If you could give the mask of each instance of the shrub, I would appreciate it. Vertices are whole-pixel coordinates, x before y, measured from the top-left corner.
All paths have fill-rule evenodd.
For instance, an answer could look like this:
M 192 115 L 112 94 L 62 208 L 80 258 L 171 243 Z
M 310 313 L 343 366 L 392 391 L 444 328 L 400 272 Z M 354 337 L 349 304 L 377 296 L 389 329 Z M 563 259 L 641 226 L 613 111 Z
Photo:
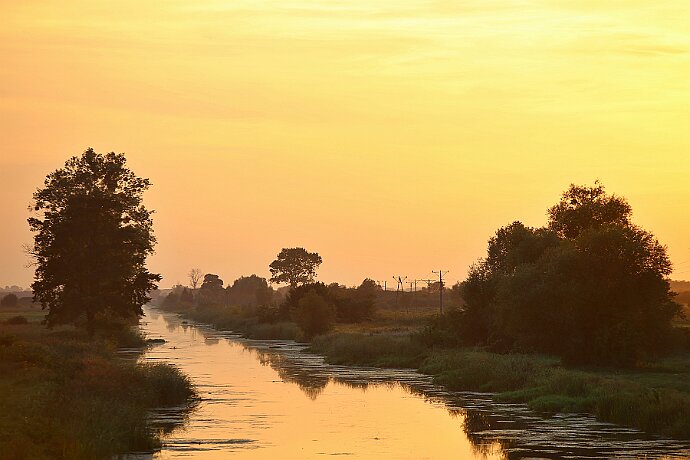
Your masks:
M 302 330 L 306 338 L 310 338 L 317 334 L 325 333 L 332 328 L 336 315 L 335 307 L 314 291 L 310 291 L 299 300 L 297 309 L 295 313 L 295 319 Z

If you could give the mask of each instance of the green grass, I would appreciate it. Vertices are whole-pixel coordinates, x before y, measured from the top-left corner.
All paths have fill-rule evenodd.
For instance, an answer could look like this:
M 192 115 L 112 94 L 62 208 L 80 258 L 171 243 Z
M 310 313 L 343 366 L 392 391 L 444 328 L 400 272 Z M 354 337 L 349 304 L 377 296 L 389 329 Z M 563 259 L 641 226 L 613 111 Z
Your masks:
M 87 459 L 110 458 L 113 454 L 136 450 L 150 451 L 160 444 L 156 434 L 146 424 L 148 408 L 184 404 L 192 400 L 194 393 L 190 380 L 177 369 L 166 364 L 140 365 L 120 359 L 115 352 L 123 339 L 128 346 L 142 341 L 138 334 L 126 334 L 90 341 L 81 331 L 70 328 L 61 328 L 50 331 L 35 323 L 14 326 L 0 325 L 0 458 L 10 460 L 37 459 Z

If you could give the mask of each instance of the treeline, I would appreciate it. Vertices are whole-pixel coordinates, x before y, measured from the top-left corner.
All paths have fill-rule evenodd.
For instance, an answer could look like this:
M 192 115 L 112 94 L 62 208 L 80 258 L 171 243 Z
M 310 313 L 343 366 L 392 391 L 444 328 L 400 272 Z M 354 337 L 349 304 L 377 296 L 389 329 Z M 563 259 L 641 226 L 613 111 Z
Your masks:
M 548 222 L 545 227 L 531 228 L 518 221 L 499 229 L 489 241 L 486 257 L 471 266 L 468 276 L 459 288 L 465 302 L 462 308 L 435 322 L 425 333 L 428 343 L 460 345 L 482 345 L 496 351 L 539 352 L 557 355 L 571 363 L 627 366 L 653 358 L 670 349 L 676 341 L 687 340 L 672 325 L 672 320 L 680 314 L 680 306 L 675 300 L 668 279 L 672 269 L 666 250 L 653 235 L 632 223 L 630 206 L 624 198 L 607 194 L 601 184 L 597 183 L 592 187 L 571 185 L 559 202 L 548 210 Z
M 366 279 L 355 289 L 335 283 L 327 285 L 323 283 L 312 281 L 289 288 L 273 289 L 265 278 L 254 275 L 240 277 L 227 287 L 223 287 L 223 280 L 216 274 L 206 274 L 200 288 L 194 289 L 182 285 L 175 286 L 169 294 L 162 299 L 161 306 L 166 309 L 180 311 L 203 313 L 212 311 L 225 310 L 230 314 L 247 318 L 253 317 L 256 322 L 270 324 L 291 321 L 299 325 L 305 338 L 328 331 L 336 322 L 355 323 L 370 319 L 374 313 L 377 295 L 381 290 L 373 280 Z

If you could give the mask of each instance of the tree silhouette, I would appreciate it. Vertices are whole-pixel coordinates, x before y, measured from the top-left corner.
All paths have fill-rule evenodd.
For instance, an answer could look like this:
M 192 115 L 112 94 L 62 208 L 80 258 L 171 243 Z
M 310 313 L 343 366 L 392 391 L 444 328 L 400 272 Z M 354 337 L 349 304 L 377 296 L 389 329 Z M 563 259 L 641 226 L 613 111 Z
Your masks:
M 515 222 L 498 230 L 489 241 L 486 258 L 472 265 L 461 288 L 464 305 L 453 324 L 464 343 L 489 345 L 496 350 L 524 350 L 557 354 L 570 363 L 630 366 L 655 356 L 669 348 L 674 317 L 680 312 L 680 306 L 674 301 L 668 278 L 672 268 L 665 248 L 654 236 L 631 222 L 631 207 L 624 198 L 606 194 L 603 186 L 596 182 L 593 187 L 571 185 L 556 205 L 549 209 L 549 223 L 547 228 L 531 228 Z M 446 325 L 439 323 L 434 326 L 438 337 L 444 336 Z
M 318 253 L 311 253 L 302 248 L 283 248 L 274 261 L 269 266 L 272 276 L 270 281 L 277 283 L 288 283 L 293 289 L 299 285 L 312 282 L 316 275 L 316 270 L 323 260 Z
M 12 293 L 5 295 L 0 302 L 0 306 L 3 307 L 7 307 L 12 308 L 17 306 L 18 304 L 18 297 L 13 293 Z
M 36 260 L 35 280 L 32 286 L 35 301 L 49 311 L 46 320 L 49 327 L 60 324 L 85 322 L 89 335 L 93 337 L 96 320 L 102 317 L 132 318 L 143 315 L 141 306 L 149 300 L 147 293 L 155 287 L 161 276 L 149 272 L 145 265 L 146 257 L 153 252 L 154 242 L 151 214 L 142 204 L 142 195 L 150 186 L 148 179 L 139 178 L 127 168 L 125 154 L 99 154 L 90 148 L 79 157 L 73 157 L 66 162 L 64 167 L 47 175 L 43 188 L 34 192 L 32 208 L 36 215 L 28 220 L 30 228 L 35 234 L 31 254 Z
M 188 275 L 192 289 L 195 290 L 200 286 L 203 276 L 201 269 L 197 268 L 192 268 L 188 274 Z

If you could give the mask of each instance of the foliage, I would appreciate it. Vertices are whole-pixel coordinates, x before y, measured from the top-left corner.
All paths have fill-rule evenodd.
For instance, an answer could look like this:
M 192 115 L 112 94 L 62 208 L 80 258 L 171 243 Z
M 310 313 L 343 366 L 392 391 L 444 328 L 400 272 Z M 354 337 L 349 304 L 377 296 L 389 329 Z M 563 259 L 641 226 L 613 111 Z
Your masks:
M 374 312 L 376 299 L 379 289 L 373 280 L 365 279 L 360 286 L 354 289 L 350 288 L 334 283 L 328 286 L 328 293 L 330 298 L 336 307 L 338 322 L 355 323 L 363 321 L 371 318 Z
M 205 274 L 203 281 L 198 293 L 198 302 L 200 306 L 223 305 L 225 304 L 225 291 L 223 287 L 223 280 L 218 275 L 212 274 Z
M 318 253 L 311 253 L 302 248 L 299 247 L 295 248 L 283 248 L 274 261 L 269 266 L 272 277 L 269 281 L 277 283 L 288 283 L 293 289 L 301 284 L 310 283 L 314 280 L 318 266 L 322 263 L 322 259 Z
M 315 292 L 324 299 L 326 299 L 332 303 L 331 293 L 328 287 L 324 283 L 318 282 L 312 282 L 314 283 L 303 284 L 290 289 L 279 309 L 279 318 L 286 320 L 292 318 L 298 307 L 300 300 L 311 291 Z
M 320 296 L 335 307 L 337 321 L 351 323 L 359 322 L 371 318 L 374 312 L 376 297 L 379 289 L 373 281 L 365 280 L 358 288 L 350 288 L 334 283 L 327 286 L 323 283 L 319 282 L 304 284 L 291 289 L 280 307 L 280 316 L 285 319 L 290 318 L 297 308 L 300 300 L 311 291 L 315 291 Z
M 491 345 L 495 350 L 556 353 L 569 362 L 627 366 L 650 359 L 668 348 L 671 336 L 671 321 L 680 311 L 669 288 L 667 277 L 672 268 L 665 249 L 650 233 L 630 223 L 630 207 L 623 198 L 605 195 L 603 186 L 597 183 L 594 187 L 571 186 L 559 203 L 550 209 L 548 228 L 529 228 L 518 222 L 498 230 L 489 241 L 487 257 L 471 266 L 461 291 L 465 304 L 456 323 L 461 343 Z
M 64 167 L 49 174 L 43 187 L 34 193 L 32 207 L 37 215 L 28 220 L 31 229 L 35 234 L 31 252 L 36 260 L 35 280 L 32 286 L 35 300 L 48 309 L 47 322 L 49 326 L 68 323 L 76 323 L 85 317 L 88 331 L 93 334 L 96 317 L 103 314 L 126 318 L 142 316 L 141 306 L 148 301 L 147 292 L 153 289 L 160 276 L 149 272 L 145 265 L 146 257 L 153 252 L 154 241 L 151 214 L 142 204 L 142 195 L 150 186 L 149 180 L 137 177 L 127 166 L 124 154 L 98 154 L 89 148 L 79 157 L 73 157 L 67 161 Z
M 192 402 L 195 393 L 190 381 L 178 369 L 166 364 L 138 365 L 134 362 L 122 360 L 115 352 L 115 347 L 124 344 L 109 336 L 106 340 L 88 340 L 84 333 L 78 330 L 49 331 L 38 324 L 19 326 L 0 326 L 0 339 L 13 335 L 12 340 L 0 340 L 0 458 L 11 460 L 47 459 L 52 458 L 79 459 L 111 458 L 115 455 L 131 451 L 150 451 L 160 444 L 157 434 L 147 424 L 148 409 L 163 406 L 177 406 Z
M 295 320 L 302 330 L 306 338 L 310 338 L 318 334 L 324 333 L 331 329 L 335 320 L 336 313 L 335 307 L 315 291 L 311 290 L 299 300 L 297 309 L 295 312 Z
M 549 219 L 548 228 L 556 232 L 560 237 L 568 239 L 576 238 L 584 230 L 610 225 L 617 226 L 626 226 L 630 224 L 632 209 L 624 198 L 613 195 L 607 195 L 604 186 L 596 180 L 594 187 L 580 186 L 572 184 L 562 196 L 560 201 L 548 210 Z
M 232 286 L 226 288 L 228 304 L 249 307 L 254 307 L 260 305 L 269 305 L 273 296 L 273 289 L 268 284 L 267 280 L 254 274 L 247 276 L 242 276 L 233 282 Z
M 457 347 L 464 344 L 463 338 L 467 336 L 458 332 L 463 328 L 467 327 L 468 322 L 467 317 L 464 311 L 456 308 L 452 308 L 441 315 L 434 316 L 422 330 L 413 335 L 413 339 L 427 347 Z
M 12 293 L 5 295 L 0 301 L 0 307 L 4 307 L 13 308 L 17 306 L 18 304 L 18 296 L 13 293 Z

